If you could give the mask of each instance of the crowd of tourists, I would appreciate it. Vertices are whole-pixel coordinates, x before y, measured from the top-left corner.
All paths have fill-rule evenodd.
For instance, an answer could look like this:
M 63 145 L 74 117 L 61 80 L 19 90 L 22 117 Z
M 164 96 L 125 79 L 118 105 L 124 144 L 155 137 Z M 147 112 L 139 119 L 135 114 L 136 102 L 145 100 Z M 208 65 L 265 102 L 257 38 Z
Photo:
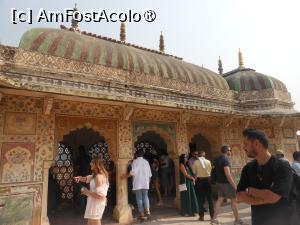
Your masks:
M 220 150 L 221 155 L 212 162 L 206 159 L 205 151 L 197 149 L 195 145 L 190 145 L 190 155 L 183 154 L 179 156 L 180 183 L 178 188 L 180 192 L 181 206 L 181 216 L 193 216 L 198 215 L 200 221 L 204 221 L 204 215 L 208 211 L 211 224 L 219 224 L 218 215 L 224 202 L 230 200 L 235 225 L 241 225 L 246 224 L 239 216 L 237 204 L 241 202 L 251 205 L 251 213 L 252 225 L 300 225 L 300 152 L 296 151 L 293 155 L 294 161 L 290 164 L 285 157 L 283 151 L 279 150 L 273 156 L 268 150 L 268 139 L 262 131 L 253 129 L 247 129 L 243 131 L 244 141 L 244 149 L 248 157 L 252 159 L 242 169 L 239 181 L 237 185 L 231 173 L 231 167 L 230 160 L 232 153 L 230 146 L 222 146 Z M 154 158 L 151 164 L 145 157 L 144 153 L 141 149 L 136 152 L 136 158 L 131 162 L 128 173 L 123 175 L 123 179 L 132 178 L 132 190 L 135 195 L 140 220 L 145 220 L 150 217 L 150 206 L 148 194 L 151 180 L 155 188 L 158 200 L 158 205 L 162 205 L 161 188 L 166 196 L 169 192 L 168 186 L 160 187 L 160 183 L 164 183 L 164 179 L 169 180 L 170 172 L 166 169 L 170 161 L 166 153 L 158 160 Z M 105 206 L 108 187 L 108 174 L 100 160 L 96 158 L 90 162 L 92 175 L 74 177 L 76 182 L 90 183 L 90 190 L 83 186 L 81 190 L 82 194 L 87 196 L 87 202 L 85 214 L 89 225 L 99 225 Z M 214 190 L 215 185 L 217 190 L 217 194 L 215 199 Z
M 266 136 L 262 131 L 253 129 L 247 129 L 243 131 L 244 141 L 244 149 L 248 157 L 252 160 L 247 163 L 242 170 L 239 182 L 236 185 L 230 170 L 230 160 L 232 152 L 229 146 L 224 146 L 220 149 L 221 155 L 211 163 L 210 161 L 205 158 L 205 152 L 201 150 L 196 150 L 194 146 L 190 146 L 191 153 L 189 158 L 184 153 L 180 157 L 180 179 L 181 211 L 183 216 L 194 216 L 197 212 L 200 221 L 204 221 L 205 206 L 207 201 L 209 216 L 210 214 L 211 224 L 220 224 L 217 217 L 224 200 L 230 200 L 233 216 L 235 220 L 234 224 L 247 224 L 240 219 L 237 205 L 238 201 L 251 205 L 251 213 L 252 225 L 300 225 L 300 151 L 293 152 L 293 162 L 291 163 L 285 158 L 284 151 L 278 149 L 273 156 L 268 150 L 268 140 Z M 217 201 L 213 200 L 213 186 L 217 187 Z

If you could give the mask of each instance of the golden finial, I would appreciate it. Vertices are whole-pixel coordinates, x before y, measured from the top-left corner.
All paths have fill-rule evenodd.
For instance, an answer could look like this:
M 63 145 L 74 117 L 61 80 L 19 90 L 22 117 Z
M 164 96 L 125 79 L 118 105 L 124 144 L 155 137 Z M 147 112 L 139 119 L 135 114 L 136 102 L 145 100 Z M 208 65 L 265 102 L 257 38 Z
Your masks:
M 159 48 L 160 52 L 164 53 L 165 51 L 164 38 L 162 32 L 161 30 L 161 32 L 159 44 Z
M 238 53 L 239 59 L 239 67 L 244 67 L 243 55 L 242 54 L 240 48 L 239 49 L 239 55 Z
M 224 74 L 223 73 L 223 69 L 222 62 L 220 57 L 219 55 L 218 66 L 218 70 L 220 75 Z
M 120 41 L 125 42 L 126 40 L 126 33 L 125 24 L 126 23 L 122 22 L 120 28 Z
M 79 31 L 78 21 L 76 19 L 77 19 L 76 17 L 76 16 L 75 16 L 73 16 L 71 23 L 71 30 L 75 31 Z M 73 10 L 73 15 L 76 13 L 74 12 L 78 12 L 77 5 L 75 2 L 75 6 Z M 77 16 L 77 18 L 78 16 L 77 14 Z M 75 20 L 74 18 L 75 18 L 76 18 Z

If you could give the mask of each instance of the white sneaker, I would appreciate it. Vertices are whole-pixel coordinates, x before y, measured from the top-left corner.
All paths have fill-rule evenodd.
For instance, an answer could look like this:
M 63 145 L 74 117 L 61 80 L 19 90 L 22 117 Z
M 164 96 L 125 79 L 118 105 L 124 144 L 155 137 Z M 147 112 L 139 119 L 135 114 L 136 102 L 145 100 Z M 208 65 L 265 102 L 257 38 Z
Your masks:
M 211 225 L 220 225 L 221 223 L 216 219 L 211 219 L 210 223 L 211 221 Z
M 234 225 L 248 225 L 248 224 L 241 220 L 237 220 L 239 221 L 235 221 Z

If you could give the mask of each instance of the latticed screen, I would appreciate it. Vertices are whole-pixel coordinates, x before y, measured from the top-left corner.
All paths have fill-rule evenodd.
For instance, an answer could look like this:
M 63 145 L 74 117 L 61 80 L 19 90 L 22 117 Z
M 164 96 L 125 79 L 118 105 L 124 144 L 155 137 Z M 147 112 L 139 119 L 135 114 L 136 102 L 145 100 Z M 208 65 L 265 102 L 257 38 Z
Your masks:
M 72 199 L 73 197 L 73 177 L 74 169 L 73 164 L 71 160 L 71 153 L 69 149 L 63 143 L 59 143 L 58 148 L 58 154 L 55 159 L 55 165 L 53 169 L 53 172 L 61 190 L 61 195 L 62 199 Z
M 108 165 L 111 159 L 108 153 L 108 144 L 106 142 L 102 142 L 102 141 L 92 145 L 92 146 L 89 150 L 89 154 L 91 158 L 100 157 L 104 162 L 106 166 Z
M 137 150 L 141 150 L 139 149 L 143 150 L 144 153 L 151 153 L 155 155 L 157 155 L 157 151 L 149 142 L 145 141 L 145 142 L 143 141 L 141 142 L 140 142 L 136 145 L 135 149 L 135 153 Z
M 71 158 L 71 151 L 64 143 L 59 143 L 58 148 L 58 154 L 55 159 L 55 166 L 53 167 L 53 171 L 56 180 L 60 187 L 61 193 L 61 199 L 73 199 L 73 185 L 74 167 Z M 108 146 L 106 142 L 101 141 L 91 146 L 89 150 L 89 154 L 91 158 L 97 157 L 101 157 L 108 171 L 111 172 L 112 168 L 110 168 L 113 164 L 108 153 Z M 108 195 L 111 195 L 110 190 Z

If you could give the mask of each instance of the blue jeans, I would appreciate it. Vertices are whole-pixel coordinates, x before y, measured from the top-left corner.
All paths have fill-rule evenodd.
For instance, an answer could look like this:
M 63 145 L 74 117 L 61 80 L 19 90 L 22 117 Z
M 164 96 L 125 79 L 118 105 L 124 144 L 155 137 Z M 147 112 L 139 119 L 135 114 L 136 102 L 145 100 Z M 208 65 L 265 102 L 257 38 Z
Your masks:
M 142 213 L 144 213 L 144 209 L 150 210 L 149 209 L 150 207 L 148 195 L 148 189 L 139 189 L 134 191 L 136 196 L 136 200 L 139 212 Z

